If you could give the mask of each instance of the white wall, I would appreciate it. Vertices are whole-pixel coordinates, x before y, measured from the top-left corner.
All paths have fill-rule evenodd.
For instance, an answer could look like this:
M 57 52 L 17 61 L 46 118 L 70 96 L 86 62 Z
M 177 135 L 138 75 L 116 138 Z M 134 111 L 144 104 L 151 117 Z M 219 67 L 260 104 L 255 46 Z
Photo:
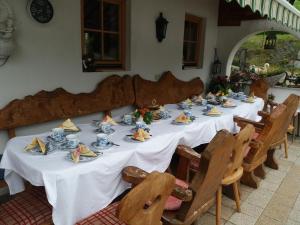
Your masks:
M 273 29 L 275 30 L 288 32 L 299 38 L 300 38 L 300 33 L 293 30 L 275 21 L 263 20 L 254 20 L 250 21 L 243 21 L 240 26 L 227 26 L 219 27 L 218 32 L 218 39 L 217 43 L 218 49 L 218 53 L 220 58 L 223 63 L 223 71 L 227 74 L 225 75 L 230 75 L 230 68 L 235 54 L 239 48 L 243 43 L 245 41 L 251 36 L 255 34 Z
M 206 81 L 208 76 L 217 40 L 217 28 L 218 0 L 131 0 L 129 9 L 130 15 L 130 38 L 129 42 L 130 60 L 130 71 L 123 71 L 116 74 L 139 74 L 148 79 L 154 80 L 165 71 L 170 70 L 182 80 L 188 80 L 197 76 Z M 16 28 L 15 37 L 17 46 L 15 52 L 6 65 L 0 68 L 0 108 L 15 98 L 22 98 L 27 95 L 33 94 L 43 89 L 49 91 L 61 86 L 71 92 L 75 93 L 92 91 L 98 82 L 112 73 L 82 73 L 81 64 L 80 21 L 80 0 L 51 0 L 55 10 L 55 16 L 49 24 L 43 25 L 37 23 L 30 18 L 26 10 L 27 0 L 8 0 L 16 15 Z M 181 70 L 182 61 L 184 18 L 186 12 L 207 18 L 207 25 L 205 39 L 204 64 L 202 69 Z M 168 27 L 167 38 L 161 43 L 156 42 L 154 21 L 161 11 L 170 22 Z M 17 136 L 49 130 L 58 123 L 50 123 L 45 125 L 17 130 Z M 0 153 L 3 149 L 7 138 L 5 132 L 0 132 Z M 89 122 L 91 117 L 74 120 L 78 122 Z

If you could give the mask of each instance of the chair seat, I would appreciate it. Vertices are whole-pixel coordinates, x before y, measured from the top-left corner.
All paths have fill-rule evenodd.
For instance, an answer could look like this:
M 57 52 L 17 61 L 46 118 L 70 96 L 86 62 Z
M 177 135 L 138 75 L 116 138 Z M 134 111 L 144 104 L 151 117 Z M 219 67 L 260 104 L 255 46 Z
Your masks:
M 116 213 L 119 202 L 117 202 L 110 205 L 98 212 L 81 221 L 75 224 L 78 225 L 127 225 L 119 220 L 116 216 Z
M 170 196 L 167 200 L 166 204 L 164 208 L 166 210 L 175 211 L 173 210 L 178 210 L 180 207 L 182 203 L 182 200 L 179 199 L 173 196 Z M 176 184 L 181 187 L 185 189 L 189 189 L 188 188 L 189 185 L 185 182 L 179 179 L 176 179 Z
M 30 190 L 21 193 L 16 195 L 16 197 L 9 201 L 1 205 L 0 206 L 0 224 L 7 225 L 22 225 L 20 224 L 29 225 L 41 225 L 47 223 L 52 223 L 52 206 L 48 203 L 45 192 L 42 188 L 38 188 L 34 187 Z
M 229 185 L 234 183 L 240 179 L 242 177 L 243 173 L 243 167 L 241 167 L 236 170 L 236 171 L 229 175 L 223 178 L 222 183 L 222 185 Z

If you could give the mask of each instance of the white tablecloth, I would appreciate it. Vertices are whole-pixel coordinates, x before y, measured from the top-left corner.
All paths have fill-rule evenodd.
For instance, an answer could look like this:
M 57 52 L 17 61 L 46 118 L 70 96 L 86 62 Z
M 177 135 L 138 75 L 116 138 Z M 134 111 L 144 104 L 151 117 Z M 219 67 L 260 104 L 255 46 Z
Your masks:
M 254 104 L 243 103 L 236 101 L 238 105 L 235 109 L 229 109 L 219 108 L 224 113 L 219 117 L 208 117 L 202 114 L 203 107 L 199 106 L 193 107 L 192 112 L 197 118 L 191 125 L 174 125 L 170 122 L 182 112 L 174 105 L 167 105 L 166 108 L 171 110 L 172 114 L 172 119 L 155 122 L 150 126 L 152 137 L 149 141 L 142 143 L 136 143 L 126 140 L 125 136 L 130 133 L 131 127 L 117 125 L 113 128 L 117 131 L 109 137 L 113 142 L 120 145 L 104 151 L 103 156 L 91 162 L 76 164 L 70 162 L 65 159 L 67 152 L 55 152 L 46 156 L 39 156 L 24 152 L 23 147 L 32 141 L 33 136 L 29 136 L 17 137 L 10 140 L 7 144 L 0 167 L 5 169 L 5 179 L 9 186 L 10 193 L 14 194 L 24 190 L 24 179 L 36 186 L 45 186 L 48 200 L 53 207 L 53 220 L 56 225 L 69 225 L 73 224 L 77 221 L 86 217 L 105 207 L 112 202 L 113 199 L 119 195 L 129 187 L 121 178 L 121 170 L 127 166 L 137 166 L 149 172 L 156 170 L 161 172 L 166 170 L 169 164 L 173 154 L 178 144 L 185 144 L 193 147 L 209 142 L 215 136 L 216 132 L 222 129 L 226 129 L 232 132 L 238 131 L 233 122 L 233 116 L 236 115 L 251 119 L 256 121 L 260 119 L 257 115 L 257 111 L 261 110 L 264 104 L 262 99 L 257 98 Z M 79 136 L 81 141 L 88 145 L 96 139 L 93 126 L 89 124 L 79 125 L 82 130 Z M 45 138 L 49 133 L 37 135 L 40 137 Z

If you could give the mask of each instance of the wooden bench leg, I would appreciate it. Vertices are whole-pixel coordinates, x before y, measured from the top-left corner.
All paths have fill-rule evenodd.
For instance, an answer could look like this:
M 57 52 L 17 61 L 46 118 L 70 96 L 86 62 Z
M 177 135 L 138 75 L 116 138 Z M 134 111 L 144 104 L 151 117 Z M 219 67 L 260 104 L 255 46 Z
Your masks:
M 253 171 L 249 172 L 248 171 L 244 171 L 243 175 L 241 179 L 241 183 L 250 187 L 257 189 L 259 185 L 259 181 L 258 178 L 254 175 Z

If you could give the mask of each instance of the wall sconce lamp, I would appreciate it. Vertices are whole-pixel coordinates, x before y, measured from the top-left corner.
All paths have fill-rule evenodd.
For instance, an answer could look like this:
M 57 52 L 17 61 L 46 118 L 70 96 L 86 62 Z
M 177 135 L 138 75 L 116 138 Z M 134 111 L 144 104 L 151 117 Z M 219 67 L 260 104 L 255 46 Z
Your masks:
M 162 42 L 166 37 L 167 27 L 169 22 L 168 22 L 166 18 L 163 17 L 163 13 L 161 12 L 159 17 L 156 20 L 156 36 L 159 42 Z
M 221 74 L 222 70 L 222 64 L 217 54 L 217 50 L 215 47 L 214 63 L 213 61 L 212 69 L 212 73 L 213 75 L 220 74 Z

